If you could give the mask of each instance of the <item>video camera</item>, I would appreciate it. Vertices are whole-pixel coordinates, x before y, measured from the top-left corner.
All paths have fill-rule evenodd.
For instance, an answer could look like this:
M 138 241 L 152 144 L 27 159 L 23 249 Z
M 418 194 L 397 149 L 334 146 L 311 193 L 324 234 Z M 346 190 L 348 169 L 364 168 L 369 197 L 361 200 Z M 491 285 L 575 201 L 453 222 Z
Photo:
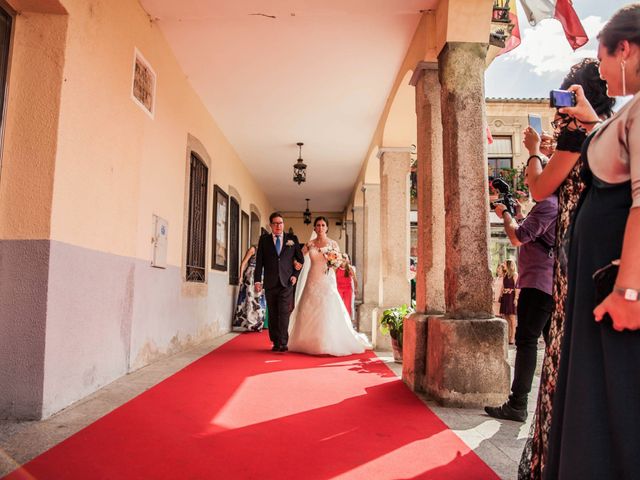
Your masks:
M 499 193 L 499 199 L 491 203 L 491 209 L 494 210 L 497 204 L 501 204 L 506 207 L 506 211 L 510 213 L 511 216 L 515 218 L 516 214 L 516 209 L 518 205 L 517 201 L 513 198 L 509 184 L 503 179 L 498 177 L 491 179 L 491 184 Z

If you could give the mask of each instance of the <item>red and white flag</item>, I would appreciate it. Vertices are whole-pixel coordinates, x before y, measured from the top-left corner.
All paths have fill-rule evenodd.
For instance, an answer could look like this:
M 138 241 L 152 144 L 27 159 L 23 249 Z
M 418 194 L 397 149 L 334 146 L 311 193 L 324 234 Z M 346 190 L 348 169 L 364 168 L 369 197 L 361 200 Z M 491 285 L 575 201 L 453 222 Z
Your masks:
M 535 25 L 543 19 L 551 18 L 555 18 L 562 24 L 566 38 L 574 51 L 588 42 L 588 37 L 572 4 L 572 0 L 520 0 L 528 20 L 531 25 Z

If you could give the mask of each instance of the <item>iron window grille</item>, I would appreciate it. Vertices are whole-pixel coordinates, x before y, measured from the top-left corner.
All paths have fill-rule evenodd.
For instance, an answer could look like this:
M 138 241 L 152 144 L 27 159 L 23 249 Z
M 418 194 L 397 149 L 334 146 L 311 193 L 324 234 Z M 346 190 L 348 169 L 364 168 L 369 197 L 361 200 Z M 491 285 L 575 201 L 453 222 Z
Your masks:
M 187 249 L 186 272 L 186 281 L 190 282 L 205 283 L 206 279 L 206 229 L 207 207 L 208 175 L 208 167 L 192 152 L 190 162 L 190 179 L 188 232 Z
M 232 285 L 239 285 L 239 266 L 240 260 L 239 253 L 240 241 L 239 237 L 240 229 L 240 210 L 239 203 L 233 196 L 230 199 L 229 226 L 229 283 Z

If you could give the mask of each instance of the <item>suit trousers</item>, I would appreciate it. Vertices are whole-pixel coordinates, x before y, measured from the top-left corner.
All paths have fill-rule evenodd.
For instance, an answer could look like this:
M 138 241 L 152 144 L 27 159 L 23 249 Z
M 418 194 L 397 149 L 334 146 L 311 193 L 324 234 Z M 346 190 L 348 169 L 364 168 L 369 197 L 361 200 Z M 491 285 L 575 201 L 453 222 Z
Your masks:
M 531 388 L 537 360 L 537 345 L 541 333 L 547 343 L 550 323 L 550 319 L 554 304 L 552 296 L 540 290 L 533 288 L 522 288 L 518 299 L 517 312 L 517 324 L 515 336 L 516 350 L 516 355 L 513 380 L 511 390 L 510 403 L 512 407 L 520 409 L 527 408 L 527 398 Z
M 288 331 L 290 315 L 293 309 L 294 295 L 294 286 L 289 286 L 285 287 L 278 285 L 274 287 L 266 289 L 265 293 L 268 311 L 268 327 L 270 339 L 275 346 L 286 346 L 288 342 Z

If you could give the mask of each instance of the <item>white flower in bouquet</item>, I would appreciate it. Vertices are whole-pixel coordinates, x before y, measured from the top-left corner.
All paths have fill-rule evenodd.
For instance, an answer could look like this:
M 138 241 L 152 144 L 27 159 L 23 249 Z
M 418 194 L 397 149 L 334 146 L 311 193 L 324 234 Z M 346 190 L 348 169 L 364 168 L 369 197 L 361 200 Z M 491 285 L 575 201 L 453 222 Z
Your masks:
M 335 270 L 339 268 L 346 262 L 345 255 L 337 250 L 330 248 L 324 252 L 324 256 L 327 261 L 327 273 L 329 268 Z

